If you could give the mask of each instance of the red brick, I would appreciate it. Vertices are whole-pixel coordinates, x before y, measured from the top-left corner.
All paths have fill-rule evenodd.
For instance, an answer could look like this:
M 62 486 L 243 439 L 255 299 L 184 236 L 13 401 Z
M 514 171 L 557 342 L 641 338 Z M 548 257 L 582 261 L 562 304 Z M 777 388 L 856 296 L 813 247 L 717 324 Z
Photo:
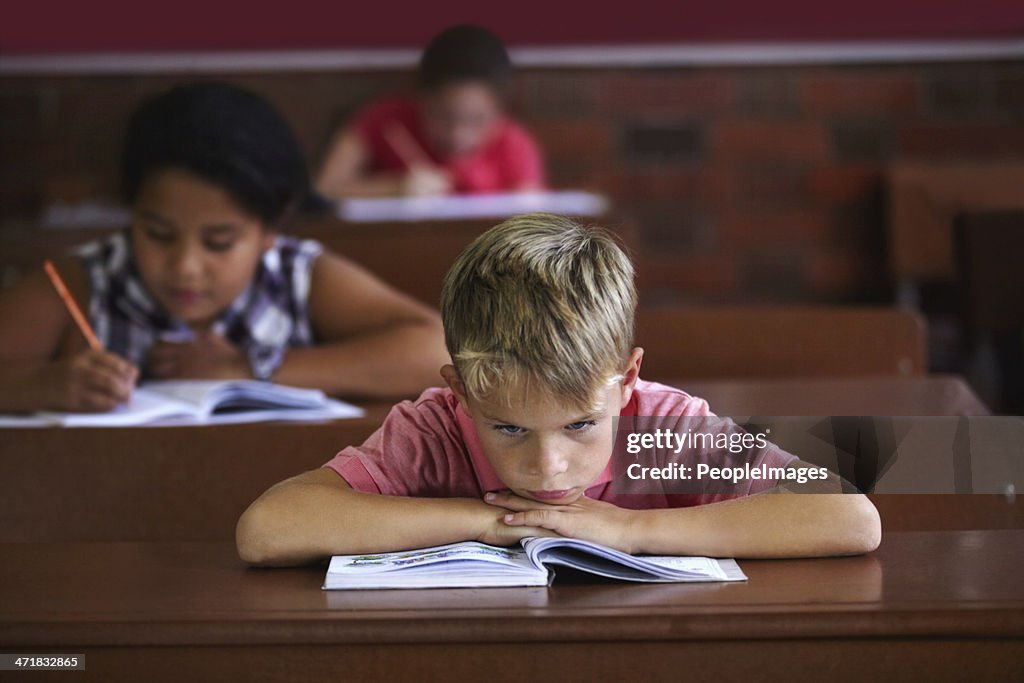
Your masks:
M 805 249 L 827 243 L 831 235 L 830 215 L 827 210 L 810 207 L 787 209 L 744 211 L 739 209 L 718 214 L 716 220 L 721 246 L 740 250 L 748 247 L 756 249 L 762 245 L 770 250 L 784 246 Z
M 533 125 L 532 130 L 546 155 L 551 158 L 565 157 L 580 160 L 601 160 L 606 162 L 612 156 L 613 136 L 608 126 L 600 121 L 589 119 L 579 119 L 577 120 L 547 121 Z
M 782 163 L 748 163 L 737 168 L 735 172 L 738 179 L 739 193 L 736 198 L 736 202 L 759 206 L 774 206 L 806 203 L 808 193 L 807 176 L 807 168 L 804 164 Z
M 823 295 L 833 297 L 857 292 L 863 288 L 864 263 L 855 253 L 847 252 L 820 252 L 812 255 L 807 264 L 806 279 L 809 286 Z
M 710 144 L 710 158 L 720 161 L 724 160 L 745 161 L 752 160 L 803 161 L 820 162 L 828 157 L 828 143 L 825 129 L 820 122 L 803 122 L 727 121 L 711 125 L 709 134 Z
M 975 124 L 968 125 L 946 124 L 921 124 L 902 128 L 897 135 L 897 148 L 900 153 L 920 156 L 954 158 L 972 158 L 992 156 L 1024 156 L 1024 126 Z
M 609 180 L 603 173 L 601 169 L 603 164 L 590 163 L 586 161 L 570 160 L 548 156 L 546 165 L 548 184 L 554 188 L 563 188 L 584 189 L 615 197 L 620 196 L 610 188 Z
M 805 264 L 807 257 L 806 250 L 791 244 L 770 243 L 761 245 L 746 245 L 737 254 L 742 264 L 741 276 L 744 295 L 752 300 L 761 302 L 785 300 L 802 300 L 807 294 L 807 286 L 805 280 Z
M 797 115 L 800 109 L 799 94 L 795 84 L 795 80 L 787 71 L 778 69 L 750 69 L 738 79 L 739 102 L 738 109 L 742 114 L 755 118 L 772 117 L 777 118 Z
M 668 252 L 661 251 L 657 253 L 645 251 L 638 257 L 638 285 L 641 298 L 646 290 L 663 289 L 673 289 L 688 292 L 714 292 L 720 295 L 726 292 L 735 292 L 738 286 L 737 260 L 727 255 L 717 254 L 696 256 L 684 253 Z
M 362 106 L 380 97 L 392 96 L 409 90 L 408 76 L 404 74 L 384 73 L 354 73 L 346 74 L 313 72 L 309 73 L 286 73 L 250 75 L 232 78 L 233 82 L 257 92 L 267 98 L 286 118 L 307 155 L 316 163 L 322 158 L 329 139 L 334 130 L 346 124 Z
M 518 111 L 527 118 L 535 120 L 552 117 L 590 117 L 596 111 L 603 72 L 580 69 L 567 71 L 533 70 L 518 73 L 514 80 L 513 100 L 519 104 Z
M 1002 114 L 1016 121 L 1024 121 L 1024 74 L 1016 73 L 997 78 L 994 85 L 994 104 Z
M 911 73 L 861 72 L 850 73 L 847 69 L 837 70 L 827 73 L 816 72 L 812 75 L 799 79 L 798 89 L 806 110 L 814 114 L 839 115 L 912 115 L 919 109 L 919 82 Z
M 879 189 L 884 179 L 884 171 L 881 167 L 866 165 L 852 165 L 848 166 L 826 166 L 813 169 L 809 174 L 808 181 L 810 197 L 815 200 L 843 202 L 866 200 Z
M 147 97 L 157 93 L 184 79 L 175 80 L 168 77 L 155 77 L 143 81 L 128 77 L 110 77 L 106 78 L 86 78 L 79 82 L 71 82 L 59 88 L 56 107 L 52 115 L 43 118 L 44 129 L 48 135 L 63 135 L 72 132 L 84 139 L 97 135 L 120 141 L 124 128 L 132 111 Z
M 623 170 L 615 167 L 605 172 L 607 191 L 618 197 L 627 198 L 631 202 L 640 202 L 656 200 L 674 200 L 680 202 L 699 201 L 706 204 L 722 204 L 730 201 L 738 195 L 736 174 L 719 166 L 710 168 L 701 166 L 696 168 L 678 168 L 646 167 Z
M 950 69 L 937 71 L 926 79 L 924 85 L 924 101 L 927 112 L 936 119 L 982 119 L 986 117 L 991 118 L 993 101 L 993 86 L 987 70 L 974 68 L 963 69 L 958 66 Z
M 623 70 L 614 72 L 602 79 L 598 111 L 619 115 L 625 113 L 636 114 L 684 116 L 719 114 L 733 110 L 737 99 L 735 91 L 734 77 L 727 72 L 699 72 L 688 70 L 671 70 L 648 72 Z

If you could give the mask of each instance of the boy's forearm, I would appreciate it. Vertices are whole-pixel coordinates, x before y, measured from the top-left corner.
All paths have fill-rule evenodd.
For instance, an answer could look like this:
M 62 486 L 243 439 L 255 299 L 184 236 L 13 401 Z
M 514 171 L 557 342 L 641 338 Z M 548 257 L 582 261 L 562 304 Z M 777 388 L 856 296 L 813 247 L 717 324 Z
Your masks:
M 361 493 L 347 488 L 313 484 L 300 484 L 269 491 L 243 514 L 236 533 L 239 555 L 249 563 L 269 565 L 291 565 L 307 563 L 333 555 L 402 550 L 479 538 L 502 512 L 475 500 L 460 498 L 442 499 L 410 498 Z
M 779 490 L 696 507 L 636 511 L 633 553 L 699 555 L 722 557 L 757 558 L 805 557 L 860 554 L 874 550 L 880 541 L 880 524 L 878 514 L 871 502 L 862 494 L 792 494 Z

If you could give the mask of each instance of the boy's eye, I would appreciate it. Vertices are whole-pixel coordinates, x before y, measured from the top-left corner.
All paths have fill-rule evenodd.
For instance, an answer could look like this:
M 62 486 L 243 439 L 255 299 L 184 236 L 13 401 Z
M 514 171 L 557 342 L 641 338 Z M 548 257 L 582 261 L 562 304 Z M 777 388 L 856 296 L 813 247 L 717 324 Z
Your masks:
M 566 429 L 573 431 L 580 431 L 596 425 L 596 420 L 589 420 L 587 421 L 580 421 L 572 423 L 566 426 Z
M 493 428 L 497 431 L 504 434 L 513 435 L 522 433 L 524 431 L 523 428 L 514 425 L 506 424 L 496 425 Z

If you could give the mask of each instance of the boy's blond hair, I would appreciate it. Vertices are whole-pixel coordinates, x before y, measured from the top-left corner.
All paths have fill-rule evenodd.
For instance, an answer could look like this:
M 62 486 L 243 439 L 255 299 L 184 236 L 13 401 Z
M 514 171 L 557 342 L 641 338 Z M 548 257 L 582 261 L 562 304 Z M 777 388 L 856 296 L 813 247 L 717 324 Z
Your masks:
M 597 390 L 619 378 L 631 349 L 636 298 L 633 263 L 605 230 L 582 226 L 566 217 L 541 212 L 512 217 L 481 235 L 460 254 L 446 276 L 442 292 L 441 307 L 447 348 L 469 396 L 510 404 L 513 389 L 524 402 L 532 386 L 581 408 L 591 407 Z

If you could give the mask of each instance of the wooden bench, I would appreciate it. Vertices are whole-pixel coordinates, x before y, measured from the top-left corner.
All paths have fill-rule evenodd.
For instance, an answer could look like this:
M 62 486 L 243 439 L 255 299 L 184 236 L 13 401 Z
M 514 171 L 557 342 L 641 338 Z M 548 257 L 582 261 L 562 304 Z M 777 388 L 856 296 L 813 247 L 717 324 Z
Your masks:
M 885 307 L 853 307 L 799 306 L 771 307 L 718 306 L 703 308 L 675 308 L 639 309 L 636 321 L 636 343 L 646 349 L 641 373 L 646 379 L 687 378 L 848 376 L 853 375 L 921 375 L 926 368 L 923 322 L 917 314 L 907 310 Z

